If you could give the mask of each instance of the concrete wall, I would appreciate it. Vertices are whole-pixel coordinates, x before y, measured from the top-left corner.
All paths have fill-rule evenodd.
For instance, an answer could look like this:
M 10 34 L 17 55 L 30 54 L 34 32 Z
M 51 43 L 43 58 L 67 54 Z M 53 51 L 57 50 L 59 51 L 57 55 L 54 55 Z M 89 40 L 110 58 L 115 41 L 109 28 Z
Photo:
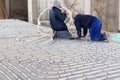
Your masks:
M 119 9 L 119 0 L 110 0 L 112 1 L 106 0 L 91 0 L 91 3 L 92 7 L 91 5 L 92 10 L 91 11 L 92 15 L 94 15 L 101 19 L 103 23 L 103 28 L 104 30 L 113 31 L 117 32 L 118 31 L 119 21 L 118 23 L 119 19 L 119 11 L 118 13 Z
M 16 18 L 23 20 L 27 20 L 28 19 L 28 15 L 27 10 L 28 9 L 27 6 L 27 0 L 9 0 L 9 10 L 10 8 L 9 12 L 10 10 L 9 15 L 10 18 L 13 18 L 18 19 Z
M 64 0 L 64 4 L 68 7 L 67 8 L 73 11 L 75 11 L 82 14 L 84 13 L 84 4 L 85 0 Z
M 45 9 L 49 7 L 52 7 L 53 5 L 53 1 L 55 0 L 36 0 L 39 2 L 38 6 L 38 10 L 37 15 L 38 15 Z M 42 18 L 44 20 L 48 19 L 49 13 L 49 11 L 45 13 Z
M 3 19 L 7 19 L 6 11 L 4 5 L 4 1 L 2 0 L 0 0 L 0 20 Z
M 37 24 L 37 16 L 38 18 L 37 14 L 37 10 L 38 12 L 37 7 L 37 1 L 35 0 L 28 0 L 28 20 L 29 22 Z
M 119 1 L 119 33 L 120 31 L 120 0 Z
M 84 0 L 84 14 L 91 14 L 91 0 Z

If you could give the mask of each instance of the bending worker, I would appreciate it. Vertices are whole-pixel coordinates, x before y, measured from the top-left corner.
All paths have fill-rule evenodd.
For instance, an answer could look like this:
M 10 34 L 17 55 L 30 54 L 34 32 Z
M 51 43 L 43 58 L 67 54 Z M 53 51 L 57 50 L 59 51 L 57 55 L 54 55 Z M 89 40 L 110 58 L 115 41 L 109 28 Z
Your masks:
M 76 27 L 78 38 L 81 38 L 81 28 L 83 28 L 83 36 L 85 37 L 87 34 L 89 28 L 90 38 L 93 42 L 94 41 L 103 41 L 108 40 L 108 33 L 106 32 L 103 34 L 101 34 L 102 24 L 101 20 L 100 20 L 97 18 L 93 16 L 89 15 L 84 15 L 78 14 L 74 12 L 72 16 L 73 16 L 74 20 L 74 23 Z

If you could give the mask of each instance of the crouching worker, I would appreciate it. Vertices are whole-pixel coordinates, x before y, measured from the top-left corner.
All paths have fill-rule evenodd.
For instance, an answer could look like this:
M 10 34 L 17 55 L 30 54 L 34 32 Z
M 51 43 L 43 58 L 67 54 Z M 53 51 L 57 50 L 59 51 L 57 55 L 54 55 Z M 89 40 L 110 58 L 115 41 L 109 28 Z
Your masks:
M 108 38 L 107 33 L 101 34 L 102 24 L 102 22 L 97 18 L 93 16 L 89 15 L 83 15 L 75 13 L 72 14 L 74 15 L 72 15 L 74 19 L 74 23 L 76 27 L 78 38 L 81 38 L 81 28 L 83 28 L 83 33 L 85 37 L 87 34 L 88 29 L 89 29 L 90 37 L 91 40 L 94 41 L 103 41 L 108 40 Z
M 66 25 L 64 22 L 65 18 L 66 20 L 67 15 L 67 11 L 61 12 L 63 11 L 59 8 L 61 8 L 61 4 L 59 0 L 55 0 L 53 6 L 53 7 L 50 11 L 50 21 L 51 27 L 53 31 L 54 37 L 52 38 L 70 38 L 71 36 L 71 34 L 70 34 Z

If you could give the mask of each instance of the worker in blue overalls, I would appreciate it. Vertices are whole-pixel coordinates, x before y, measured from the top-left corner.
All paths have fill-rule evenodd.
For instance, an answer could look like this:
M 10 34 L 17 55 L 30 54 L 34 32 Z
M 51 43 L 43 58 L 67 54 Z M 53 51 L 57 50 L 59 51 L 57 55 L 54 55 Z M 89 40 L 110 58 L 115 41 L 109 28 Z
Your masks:
M 72 15 L 74 19 L 74 23 L 76 27 L 78 38 L 81 38 L 82 37 L 81 32 L 81 28 L 83 28 L 83 36 L 84 38 L 87 34 L 89 28 L 90 38 L 93 42 L 94 41 L 108 41 L 108 33 L 107 32 L 103 34 L 101 34 L 102 24 L 101 20 L 96 17 L 90 15 L 86 15 L 78 14 L 74 12 Z
M 64 22 L 67 16 L 67 11 L 63 11 L 63 13 L 61 9 L 61 4 L 59 0 L 55 0 L 53 6 L 53 7 L 50 11 L 50 24 L 54 34 L 54 38 L 70 38 L 71 36 L 71 34 L 70 34 L 66 25 Z

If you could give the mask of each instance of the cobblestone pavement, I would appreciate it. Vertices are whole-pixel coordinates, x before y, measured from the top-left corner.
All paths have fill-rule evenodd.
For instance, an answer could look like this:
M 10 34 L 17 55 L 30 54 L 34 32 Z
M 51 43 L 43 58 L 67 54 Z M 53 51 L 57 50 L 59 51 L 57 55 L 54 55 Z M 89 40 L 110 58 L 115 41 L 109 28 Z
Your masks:
M 1 27 L 2 26 L 4 21 L 0 24 L 0 29 L 6 30 L 4 32 L 0 31 L 0 74 L 0 80 L 120 80 L 120 44 L 112 42 L 108 43 L 104 42 L 92 42 L 82 41 L 78 40 L 56 39 L 53 41 L 48 37 L 41 38 L 37 38 L 41 36 L 33 37 L 34 36 L 28 38 L 28 32 L 25 36 L 26 31 L 31 33 L 32 36 L 32 32 L 37 31 L 36 28 L 27 26 L 31 28 L 25 29 L 21 34 L 20 30 L 23 30 L 23 25 L 21 25 L 22 28 L 18 30 L 17 32 L 15 28 L 16 33 L 12 30 L 8 30 L 7 32 L 6 29 L 11 29 L 11 25 L 10 28 Z M 12 23 L 18 25 L 19 21 L 15 21 L 17 23 L 13 23 L 14 21 Z M 45 45 L 40 45 L 44 43 L 43 42 L 48 43 Z M 19 34 L 19 40 L 17 36 L 17 35 Z

